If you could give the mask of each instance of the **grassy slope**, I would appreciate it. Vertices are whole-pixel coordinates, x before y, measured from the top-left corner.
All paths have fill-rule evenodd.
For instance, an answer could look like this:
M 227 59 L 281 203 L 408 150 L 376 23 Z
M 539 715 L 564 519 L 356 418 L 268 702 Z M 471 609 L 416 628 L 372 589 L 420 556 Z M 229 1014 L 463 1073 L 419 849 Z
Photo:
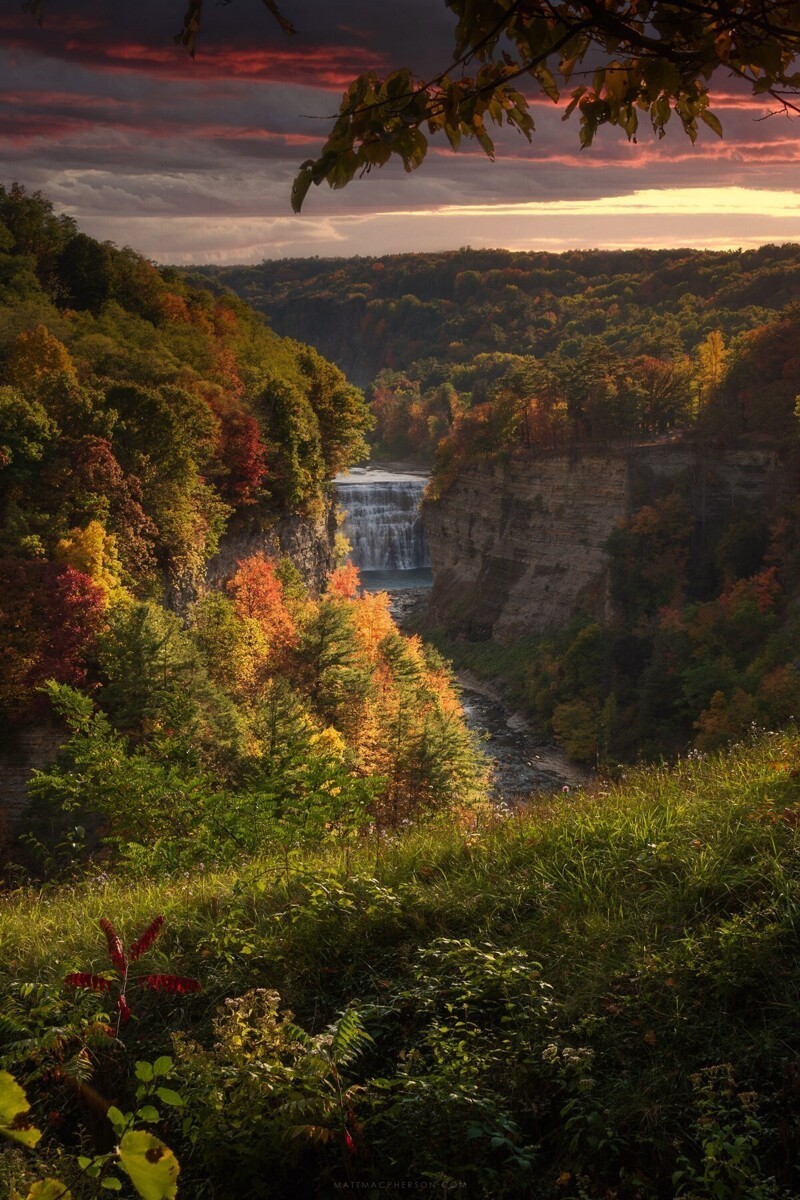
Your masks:
M 97 919 L 107 913 L 131 936 L 159 911 L 168 919 L 160 949 L 165 965 L 203 980 L 202 996 L 173 1004 L 135 997 L 140 1020 L 127 1037 L 138 1057 L 169 1050 L 169 1030 L 188 1023 L 194 1036 L 207 1041 L 209 1016 L 223 999 L 255 986 L 275 988 L 307 1029 L 319 1028 L 350 1002 L 379 1001 L 406 985 L 414 952 L 442 935 L 528 950 L 555 993 L 558 1029 L 565 1040 L 593 1049 L 596 1104 L 619 1146 L 598 1148 L 597 1172 L 614 1153 L 632 1167 L 644 1161 L 654 1185 L 675 1168 L 675 1138 L 689 1138 L 690 1073 L 714 1064 L 733 1062 L 738 1083 L 764 1094 L 767 1109 L 780 1102 L 781 1078 L 800 1052 L 795 1006 L 800 979 L 800 956 L 796 925 L 800 909 L 800 782 L 792 772 L 800 759 L 800 736 L 770 734 L 725 756 L 639 773 L 597 796 L 571 796 L 479 832 L 417 831 L 380 848 L 367 845 L 348 859 L 332 854 L 288 872 L 277 862 L 251 865 L 241 872 L 148 883 L 109 881 L 5 898 L 1 915 L 0 1002 L 26 982 L 56 982 L 70 970 L 102 970 L 106 966 Z M 555 1131 L 546 1146 L 547 1174 L 573 1165 L 568 1139 Z M 385 1059 L 379 1073 L 392 1073 Z

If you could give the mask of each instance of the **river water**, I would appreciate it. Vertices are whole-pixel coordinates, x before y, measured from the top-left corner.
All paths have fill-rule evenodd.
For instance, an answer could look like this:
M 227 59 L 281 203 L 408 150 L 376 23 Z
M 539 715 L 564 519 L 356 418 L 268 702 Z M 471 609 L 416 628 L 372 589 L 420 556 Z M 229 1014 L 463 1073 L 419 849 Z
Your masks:
M 365 590 L 390 592 L 391 611 L 399 627 L 408 633 L 424 611 L 433 579 L 425 532 L 418 507 L 429 478 L 424 472 L 394 471 L 381 468 L 359 468 L 335 479 L 339 505 L 346 513 L 343 530 L 352 547 L 351 559 L 359 568 Z M 497 800 L 514 803 L 538 792 L 550 792 L 581 784 L 587 775 L 567 762 L 559 751 L 539 735 L 524 717 L 513 711 L 496 688 L 462 671 L 458 676 L 465 718 L 492 764 L 492 793 Z

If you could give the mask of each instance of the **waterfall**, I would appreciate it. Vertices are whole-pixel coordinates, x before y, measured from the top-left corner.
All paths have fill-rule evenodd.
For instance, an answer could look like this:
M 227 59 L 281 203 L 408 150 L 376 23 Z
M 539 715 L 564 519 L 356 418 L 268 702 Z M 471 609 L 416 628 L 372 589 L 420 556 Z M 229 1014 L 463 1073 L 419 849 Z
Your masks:
M 416 570 L 430 566 L 429 552 L 419 506 L 427 481 L 425 477 L 379 470 L 364 469 L 336 479 L 339 505 L 347 514 L 342 530 L 352 545 L 351 559 L 362 571 L 393 571 Z

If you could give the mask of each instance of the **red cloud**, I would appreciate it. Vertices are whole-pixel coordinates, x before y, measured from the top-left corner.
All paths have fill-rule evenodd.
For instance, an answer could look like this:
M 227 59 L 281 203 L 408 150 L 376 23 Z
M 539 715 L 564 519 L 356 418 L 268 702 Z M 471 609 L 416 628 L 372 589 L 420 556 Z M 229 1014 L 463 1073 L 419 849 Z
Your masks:
M 195 60 L 191 60 L 184 50 L 167 39 L 151 45 L 143 41 L 122 41 L 96 21 L 65 18 L 47 21 L 41 29 L 19 14 L 0 16 L 0 27 L 5 45 L 45 56 L 75 61 L 101 71 L 121 70 L 185 80 L 233 79 L 297 84 L 339 91 L 362 71 L 385 69 L 387 61 L 386 56 L 365 46 L 312 44 L 298 40 L 285 44 L 265 43 L 261 45 L 201 44 Z

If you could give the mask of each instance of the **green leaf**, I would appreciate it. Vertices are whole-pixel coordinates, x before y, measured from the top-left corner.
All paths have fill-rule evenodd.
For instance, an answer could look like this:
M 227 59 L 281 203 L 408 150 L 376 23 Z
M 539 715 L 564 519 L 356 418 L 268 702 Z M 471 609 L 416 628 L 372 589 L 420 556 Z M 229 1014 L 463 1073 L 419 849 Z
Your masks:
M 123 1126 L 125 1125 L 125 1116 L 116 1106 L 110 1106 L 107 1111 L 107 1117 L 114 1127 Z
M 166 1104 L 173 1107 L 183 1107 L 184 1103 L 183 1099 L 178 1093 L 171 1089 L 163 1087 L 158 1087 L 156 1095 Z
M 295 213 L 300 213 L 305 198 L 313 180 L 313 171 L 308 167 L 303 167 L 296 177 L 293 183 L 291 195 L 291 204 L 292 208 Z
M 34 1127 L 26 1115 L 31 1108 L 23 1089 L 8 1072 L 0 1071 L 0 1132 L 8 1138 L 30 1148 L 34 1147 L 41 1137 L 41 1131 Z
M 129 1131 L 123 1138 L 118 1148 L 120 1162 L 142 1200 L 174 1200 L 177 1193 L 177 1181 L 180 1168 L 173 1152 L 155 1136 L 145 1131 Z
M 157 1109 L 152 1105 L 146 1105 L 137 1110 L 137 1116 L 144 1121 L 154 1122 L 160 1120 L 160 1115 Z
M 135 1065 L 135 1072 L 136 1078 L 144 1082 L 152 1081 L 154 1074 L 153 1066 L 149 1062 L 143 1061 L 137 1061 Z
M 541 63 L 535 68 L 534 73 L 542 89 L 549 98 L 555 102 L 559 100 L 560 96 L 559 89 L 552 74 L 545 64 Z
M 154 1076 L 165 1076 L 169 1074 L 173 1067 L 173 1060 L 168 1056 L 161 1056 L 152 1064 L 152 1068 Z
M 104 1179 L 101 1184 L 101 1187 L 107 1190 L 120 1191 L 122 1190 L 122 1183 L 116 1176 L 109 1176 Z
M 26 1200 L 71 1200 L 71 1192 L 63 1182 L 52 1178 L 47 1178 L 33 1184 L 28 1193 Z
M 723 128 L 721 123 L 717 116 L 708 110 L 705 110 L 700 113 L 701 120 L 707 125 L 721 138 L 723 137 Z

